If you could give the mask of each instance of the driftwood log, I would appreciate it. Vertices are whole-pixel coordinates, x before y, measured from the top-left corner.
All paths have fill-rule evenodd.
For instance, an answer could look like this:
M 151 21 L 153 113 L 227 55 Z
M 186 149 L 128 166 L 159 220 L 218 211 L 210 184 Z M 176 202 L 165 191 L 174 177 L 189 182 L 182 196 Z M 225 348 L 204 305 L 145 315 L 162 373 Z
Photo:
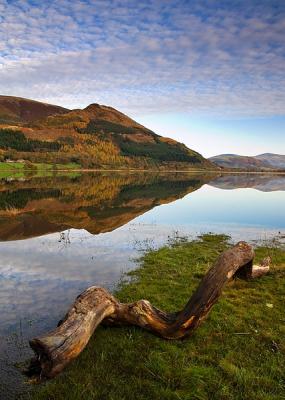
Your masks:
M 71 308 L 56 329 L 41 337 L 32 339 L 29 344 L 36 354 L 41 371 L 41 375 L 51 379 L 64 369 L 69 362 L 78 356 L 85 347 L 96 328 L 103 321 L 109 325 L 132 324 L 145 329 L 166 339 L 179 339 L 189 336 L 207 315 L 212 307 L 218 299 L 225 284 L 236 275 L 242 278 L 248 279 L 260 276 L 268 272 L 270 261 L 269 257 L 263 260 L 260 266 L 253 266 L 254 251 L 252 247 L 243 241 L 222 253 L 201 281 L 198 287 L 182 310 L 174 313 L 169 313 L 162 311 L 151 305 L 149 301 L 143 300 L 128 304 L 121 303 L 103 288 L 92 286 L 79 295 Z

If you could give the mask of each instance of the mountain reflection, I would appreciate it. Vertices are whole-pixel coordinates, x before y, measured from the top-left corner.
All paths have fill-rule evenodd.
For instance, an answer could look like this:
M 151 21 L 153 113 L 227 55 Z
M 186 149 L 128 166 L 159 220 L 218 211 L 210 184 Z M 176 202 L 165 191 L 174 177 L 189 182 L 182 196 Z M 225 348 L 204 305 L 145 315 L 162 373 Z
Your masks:
M 175 173 L 162 174 L 138 173 L 127 174 L 113 173 L 85 173 L 80 176 L 74 177 L 63 176 L 30 178 L 25 180 L 0 180 L 0 241 L 23 239 L 61 231 L 71 228 L 84 229 L 93 234 L 111 231 L 125 224 L 131 220 L 158 205 L 171 202 L 186 195 L 198 189 L 205 183 L 213 179 L 213 175 L 199 175 Z
M 218 188 L 228 190 L 240 188 L 252 188 L 261 191 L 265 192 L 278 191 L 285 191 L 285 175 L 279 174 L 266 175 L 258 174 L 246 174 L 242 174 L 232 175 L 223 175 L 216 178 L 211 181 L 210 185 Z
M 53 328 L 62 317 L 76 296 L 87 287 L 95 284 L 113 290 L 124 274 L 138 265 L 134 262 L 141 249 L 154 248 L 167 242 L 171 236 L 176 234 L 196 237 L 202 232 L 228 233 L 235 240 L 257 240 L 278 237 L 280 241 L 284 235 L 284 212 L 285 192 L 272 192 L 285 189 L 285 176 L 250 174 L 225 175 L 182 173 L 104 173 L 84 173 L 77 175 L 0 180 L 0 301 L 1 307 L 0 326 L 0 392 L 3 385 L 6 398 L 14 391 L 24 391 L 22 375 L 14 367 L 32 356 L 28 346 L 19 352 L 19 343 L 27 343 L 29 339 Z M 259 190 L 222 190 L 249 187 Z M 155 206 L 168 203 L 160 208 Z

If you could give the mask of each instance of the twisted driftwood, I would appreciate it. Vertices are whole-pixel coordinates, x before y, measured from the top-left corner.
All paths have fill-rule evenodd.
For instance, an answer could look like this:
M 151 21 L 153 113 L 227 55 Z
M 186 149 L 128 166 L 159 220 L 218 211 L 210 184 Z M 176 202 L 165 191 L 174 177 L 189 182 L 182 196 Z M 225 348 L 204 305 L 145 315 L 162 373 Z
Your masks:
M 212 307 L 218 299 L 225 284 L 237 274 L 241 278 L 254 278 L 269 272 L 270 257 L 263 260 L 261 266 L 253 266 L 254 251 L 250 245 L 244 242 L 240 242 L 233 247 L 221 254 L 217 260 L 203 278 L 195 292 L 182 310 L 175 313 L 166 313 L 151 305 L 149 301 L 143 300 L 128 304 L 121 303 L 103 288 L 92 286 L 79 295 L 71 308 L 56 329 L 41 337 L 32 339 L 29 344 L 37 355 L 41 370 L 41 375 L 52 378 L 64 369 L 69 362 L 78 356 L 85 347 L 96 328 L 103 321 L 109 325 L 118 324 L 130 324 L 138 326 L 154 333 L 166 339 L 179 339 L 190 335 L 207 315 Z

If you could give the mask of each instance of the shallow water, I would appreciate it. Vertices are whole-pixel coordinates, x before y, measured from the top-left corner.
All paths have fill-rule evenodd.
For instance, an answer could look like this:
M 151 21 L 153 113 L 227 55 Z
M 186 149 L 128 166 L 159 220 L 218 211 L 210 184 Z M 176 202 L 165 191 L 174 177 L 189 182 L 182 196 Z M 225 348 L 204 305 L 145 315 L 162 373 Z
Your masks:
M 30 338 L 54 327 L 78 294 L 89 285 L 101 285 L 113 290 L 123 273 L 135 266 L 134 259 L 141 250 L 158 246 L 167 241 L 169 236 L 182 235 L 195 236 L 206 231 L 228 233 L 236 240 L 261 241 L 277 236 L 282 239 L 285 234 L 285 175 L 226 175 L 222 176 L 195 174 L 151 174 L 87 173 L 80 176 L 62 176 L 30 178 L 19 180 L 0 180 L 0 398 L 16 398 L 18 392 L 26 389 L 18 365 L 32 355 L 27 344 Z

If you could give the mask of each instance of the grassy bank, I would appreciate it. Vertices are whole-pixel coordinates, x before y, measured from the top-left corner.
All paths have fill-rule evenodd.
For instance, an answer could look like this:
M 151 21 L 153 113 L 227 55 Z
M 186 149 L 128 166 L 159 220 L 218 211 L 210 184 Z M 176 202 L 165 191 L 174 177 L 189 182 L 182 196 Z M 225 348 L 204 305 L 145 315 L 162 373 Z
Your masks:
M 28 175 L 37 176 L 43 176 L 52 174 L 58 171 L 78 170 L 82 167 L 76 163 L 60 164 L 34 163 L 26 164 L 23 162 L 0 162 L 0 178 L 20 178 L 24 177 Z
M 134 327 L 116 328 L 99 328 L 83 353 L 64 373 L 55 379 L 44 384 L 34 387 L 34 391 L 27 396 L 31 399 L 93 399 L 124 400 L 141 399 L 226 400 L 277 400 L 285 399 L 285 324 L 284 307 L 285 285 L 285 252 L 278 248 L 259 247 L 256 251 L 257 261 L 268 255 L 272 256 L 274 264 L 270 274 L 258 280 L 247 282 L 237 279 L 225 289 L 223 295 L 206 320 L 189 339 L 181 341 L 166 341 Z M 180 309 L 188 299 L 209 266 L 223 250 L 229 246 L 228 237 L 220 235 L 205 235 L 198 240 L 189 242 L 181 240 L 173 242 L 159 250 L 149 251 L 142 257 L 139 268 L 131 274 L 132 279 L 130 283 L 123 283 L 117 293 L 118 298 L 125 302 L 146 298 L 158 307 L 172 311 Z

